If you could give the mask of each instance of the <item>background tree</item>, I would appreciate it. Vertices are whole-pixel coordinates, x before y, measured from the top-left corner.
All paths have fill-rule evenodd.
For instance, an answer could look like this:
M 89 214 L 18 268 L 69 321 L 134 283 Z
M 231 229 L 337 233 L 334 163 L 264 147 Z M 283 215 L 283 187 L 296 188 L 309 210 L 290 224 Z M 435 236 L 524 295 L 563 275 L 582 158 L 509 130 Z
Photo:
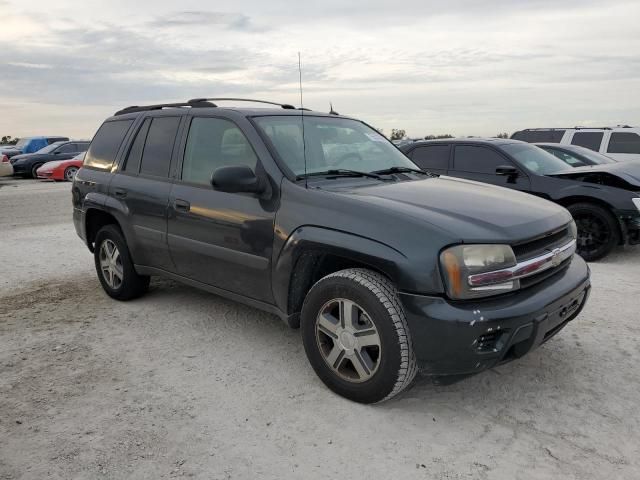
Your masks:
M 501 133 L 500 133 L 495 137 L 498 138 L 502 138 L 507 139 L 509 138 L 509 134 L 505 132 Z
M 451 138 L 455 138 L 454 135 L 449 134 L 445 134 L 443 135 L 428 135 L 424 137 L 425 140 L 444 139 Z
M 390 140 L 400 140 L 404 138 L 407 132 L 403 129 L 392 129 L 391 136 Z
M 14 138 L 10 135 L 6 135 L 1 137 L 0 142 L 2 144 L 6 144 L 15 145 L 19 139 L 20 138 Z

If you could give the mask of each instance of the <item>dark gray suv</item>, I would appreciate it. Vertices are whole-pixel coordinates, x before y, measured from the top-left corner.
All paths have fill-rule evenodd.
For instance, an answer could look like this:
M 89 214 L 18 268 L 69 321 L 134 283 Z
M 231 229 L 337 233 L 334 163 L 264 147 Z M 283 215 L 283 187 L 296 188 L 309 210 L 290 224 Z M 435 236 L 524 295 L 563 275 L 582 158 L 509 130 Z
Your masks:
M 355 119 L 274 104 L 277 108 L 221 108 L 212 103 L 217 99 L 196 99 L 189 102 L 126 108 L 105 121 L 95 136 L 72 186 L 76 230 L 94 254 L 98 278 L 111 297 L 125 301 L 145 293 L 151 275 L 163 275 L 278 315 L 292 327 L 301 327 L 304 346 L 311 365 L 327 387 L 352 400 L 368 403 L 389 399 L 410 385 L 418 370 L 446 381 L 454 381 L 521 356 L 551 338 L 581 311 L 590 290 L 589 269 L 576 254 L 576 228 L 567 210 L 527 194 L 460 179 L 442 178 L 422 171 L 374 129 Z

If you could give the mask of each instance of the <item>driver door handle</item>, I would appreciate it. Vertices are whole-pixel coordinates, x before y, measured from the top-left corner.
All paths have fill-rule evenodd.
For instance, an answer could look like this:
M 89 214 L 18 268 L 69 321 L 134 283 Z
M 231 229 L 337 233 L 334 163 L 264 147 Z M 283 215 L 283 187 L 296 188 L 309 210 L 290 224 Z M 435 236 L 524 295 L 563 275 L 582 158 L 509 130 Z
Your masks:
M 184 212 L 188 212 L 190 209 L 190 203 L 187 201 L 180 199 L 175 199 L 174 204 L 174 206 L 175 210 Z

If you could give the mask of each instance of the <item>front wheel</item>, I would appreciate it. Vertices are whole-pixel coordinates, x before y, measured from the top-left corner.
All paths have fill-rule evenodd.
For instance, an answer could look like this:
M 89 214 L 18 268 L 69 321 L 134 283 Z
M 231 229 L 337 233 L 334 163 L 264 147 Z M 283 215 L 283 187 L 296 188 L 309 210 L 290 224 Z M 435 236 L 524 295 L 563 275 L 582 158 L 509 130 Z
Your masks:
M 106 293 L 113 298 L 120 300 L 129 300 L 140 296 L 147 291 L 150 279 L 148 276 L 137 275 L 126 242 L 120 230 L 116 225 L 110 224 L 101 228 L 96 235 L 94 253 L 95 265 L 99 280 Z
M 351 400 L 363 403 L 374 403 L 392 398 L 411 384 L 417 372 L 417 365 L 405 316 L 394 285 L 380 274 L 364 269 L 347 269 L 328 275 L 315 284 L 308 293 L 301 312 L 301 327 L 304 346 L 308 358 L 317 375 L 331 390 Z
M 620 242 L 620 234 L 617 220 L 607 209 L 595 204 L 587 203 L 577 203 L 567 207 L 574 219 L 577 227 L 577 253 L 587 261 L 594 261 L 605 257 Z

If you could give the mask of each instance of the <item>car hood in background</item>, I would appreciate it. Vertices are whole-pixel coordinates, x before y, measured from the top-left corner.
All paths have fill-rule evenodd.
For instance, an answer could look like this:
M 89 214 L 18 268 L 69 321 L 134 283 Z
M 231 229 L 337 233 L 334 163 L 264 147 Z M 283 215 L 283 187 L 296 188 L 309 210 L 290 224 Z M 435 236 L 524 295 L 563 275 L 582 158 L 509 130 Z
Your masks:
M 596 183 L 620 188 L 636 190 L 640 187 L 640 162 L 636 161 L 615 162 L 617 163 L 577 167 L 565 172 L 560 172 L 547 175 L 556 178 L 565 178 L 592 183 Z
M 563 208 L 549 201 L 524 193 L 504 188 L 463 179 L 442 176 L 423 180 L 380 184 L 350 189 L 345 193 L 368 203 L 396 211 L 398 216 L 408 215 L 436 226 L 468 242 L 486 241 L 494 243 L 499 242 L 515 242 L 535 237 L 563 227 L 571 220 L 570 214 Z

